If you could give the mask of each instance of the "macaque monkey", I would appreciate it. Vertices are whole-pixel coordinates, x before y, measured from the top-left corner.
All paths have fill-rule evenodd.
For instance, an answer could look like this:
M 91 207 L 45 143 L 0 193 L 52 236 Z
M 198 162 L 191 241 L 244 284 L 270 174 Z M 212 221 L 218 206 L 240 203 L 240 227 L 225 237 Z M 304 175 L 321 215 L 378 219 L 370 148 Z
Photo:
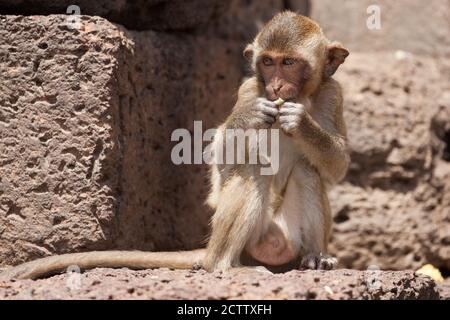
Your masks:
M 349 54 L 339 43 L 330 41 L 324 36 L 320 27 L 309 18 L 290 12 L 284 12 L 275 16 L 246 48 L 244 54 L 252 66 L 253 76 L 246 80 L 239 89 L 237 102 L 230 115 L 220 127 L 212 146 L 213 153 L 223 146 L 217 137 L 225 135 L 225 129 L 279 129 L 279 170 L 273 175 L 260 175 L 261 164 L 211 164 L 212 189 L 207 202 L 214 210 L 211 235 L 206 249 L 181 252 L 110 251 L 78 253 L 53 256 L 22 264 L 0 274 L 0 279 L 19 278 L 36 278 L 63 270 L 72 265 L 76 265 L 83 269 L 99 267 L 128 267 L 134 269 L 166 267 L 176 269 L 202 267 L 209 271 L 227 271 L 247 269 L 256 266 L 275 270 L 280 267 L 287 266 L 316 269 L 332 269 L 337 261 L 326 254 L 331 227 L 331 216 L 327 193 L 328 186 L 336 183 L 344 177 L 349 163 L 346 141 L 346 129 L 343 117 L 343 100 L 340 85 L 331 77 Z
M 251 63 L 254 75 L 243 83 L 239 90 L 237 102 L 231 114 L 219 128 L 219 134 L 222 138 L 228 129 L 259 129 L 278 128 L 282 131 L 279 141 L 280 163 L 278 172 L 271 176 L 259 175 L 258 165 L 217 165 L 212 167 L 212 191 L 207 202 L 216 210 L 212 220 L 212 231 L 203 265 L 208 270 L 226 270 L 240 266 L 243 256 L 254 260 L 253 265 L 281 266 L 297 260 L 303 268 L 322 269 L 332 269 L 337 261 L 326 254 L 331 227 L 331 213 L 326 191 L 328 186 L 334 184 L 344 177 L 349 163 L 349 157 L 346 145 L 346 129 L 343 117 L 343 100 L 340 85 L 331 77 L 349 54 L 339 43 L 328 41 L 317 24 L 308 18 L 289 12 L 276 15 L 244 50 L 244 55 Z M 220 141 L 215 148 L 223 148 Z

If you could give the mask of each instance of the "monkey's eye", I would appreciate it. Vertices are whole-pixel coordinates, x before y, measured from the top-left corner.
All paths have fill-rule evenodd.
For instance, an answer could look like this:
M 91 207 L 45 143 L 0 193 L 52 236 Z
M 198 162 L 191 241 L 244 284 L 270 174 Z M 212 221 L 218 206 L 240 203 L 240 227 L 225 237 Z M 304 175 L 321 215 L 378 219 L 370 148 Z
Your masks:
M 273 65 L 273 63 L 272 59 L 268 57 L 264 57 L 262 61 L 265 66 L 269 66 Z
M 286 65 L 291 65 L 295 64 L 295 60 L 291 58 L 287 58 L 283 60 L 283 64 Z

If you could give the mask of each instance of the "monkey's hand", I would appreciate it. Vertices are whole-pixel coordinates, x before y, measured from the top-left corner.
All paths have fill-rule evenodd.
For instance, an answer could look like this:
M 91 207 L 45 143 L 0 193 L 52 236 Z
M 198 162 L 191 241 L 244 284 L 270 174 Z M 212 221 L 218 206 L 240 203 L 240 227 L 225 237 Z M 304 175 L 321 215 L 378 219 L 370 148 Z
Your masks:
M 271 127 L 275 122 L 277 116 L 279 112 L 276 104 L 272 101 L 268 100 L 265 98 L 257 98 L 251 110 L 252 118 L 250 125 L 250 128 L 257 129 L 266 129 Z
M 301 126 L 302 121 L 306 120 L 307 117 L 309 117 L 304 105 L 302 104 L 290 102 L 285 102 L 281 107 L 279 111 L 279 116 L 280 114 L 279 120 L 281 129 L 288 135 L 293 135 L 298 132 Z

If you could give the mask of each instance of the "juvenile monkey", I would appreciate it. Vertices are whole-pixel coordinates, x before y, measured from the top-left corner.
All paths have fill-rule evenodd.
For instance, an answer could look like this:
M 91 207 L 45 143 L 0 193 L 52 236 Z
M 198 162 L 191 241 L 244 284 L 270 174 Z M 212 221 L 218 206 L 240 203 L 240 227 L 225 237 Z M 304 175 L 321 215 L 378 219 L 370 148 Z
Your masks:
M 287 11 L 274 17 L 259 33 L 252 44 L 248 45 L 243 54 L 250 61 L 254 75 L 242 84 L 239 90 L 237 102 L 231 114 L 219 128 L 219 136 L 224 137 L 226 129 L 256 129 L 281 128 L 279 172 L 272 176 L 259 175 L 258 165 L 217 165 L 212 167 L 212 190 L 208 202 L 216 211 L 212 220 L 212 231 L 203 265 L 207 270 L 227 270 L 241 265 L 243 253 L 257 264 L 269 266 L 282 266 L 298 259 L 302 267 L 317 269 L 332 269 L 337 260 L 326 255 L 327 245 L 331 227 L 331 213 L 326 192 L 328 187 L 344 177 L 349 163 L 346 142 L 346 129 L 342 115 L 343 101 L 340 86 L 331 77 L 349 54 L 339 43 L 329 42 L 318 25 L 308 18 Z M 216 148 L 222 148 L 218 142 Z
M 346 130 L 342 114 L 342 94 L 339 84 L 331 77 L 349 54 L 340 44 L 327 40 L 318 25 L 308 18 L 291 12 L 284 12 L 274 17 L 245 49 L 244 54 L 251 64 L 254 75 L 243 83 L 239 90 L 237 102 L 228 118 L 219 128 L 218 135 L 223 135 L 226 129 L 280 129 L 280 164 L 278 172 L 271 176 L 260 175 L 259 165 L 212 165 L 211 174 L 212 189 L 207 202 L 215 211 L 212 221 L 212 229 L 207 248 L 193 251 L 173 252 L 108 251 L 68 254 L 48 257 L 20 265 L 0 274 L 0 279 L 19 278 L 36 278 L 63 270 L 74 264 L 83 269 L 99 267 L 126 267 L 137 269 L 165 267 L 179 269 L 201 266 L 209 271 L 239 268 L 245 265 L 273 267 L 298 264 L 302 267 L 316 269 L 332 269 L 337 260 L 326 255 L 327 245 L 331 227 L 330 209 L 326 192 L 327 186 L 336 183 L 345 176 L 349 161 L 346 145 Z M 222 147 L 216 138 L 213 151 Z

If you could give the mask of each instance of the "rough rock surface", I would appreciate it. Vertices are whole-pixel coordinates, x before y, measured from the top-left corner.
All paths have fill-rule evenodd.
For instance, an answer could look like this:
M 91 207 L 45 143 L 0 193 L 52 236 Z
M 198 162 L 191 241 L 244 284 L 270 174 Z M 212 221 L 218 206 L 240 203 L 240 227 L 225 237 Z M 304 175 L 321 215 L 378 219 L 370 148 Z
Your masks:
M 211 21 L 208 25 L 206 32 L 214 36 L 218 36 L 227 40 L 236 42 L 244 49 L 245 45 L 252 40 L 264 24 L 270 20 L 273 16 L 282 11 L 289 10 L 297 12 L 304 15 L 308 14 L 310 6 L 308 0 L 267 0 L 263 1 L 255 0 L 230 0 L 227 9 L 220 17 Z
M 207 31 L 213 35 L 225 38 L 229 40 L 239 42 L 243 50 L 246 44 L 246 43 L 252 40 L 262 26 L 276 14 L 285 9 L 285 4 L 283 0 L 268 0 L 264 1 L 252 0 L 245 1 L 241 0 L 231 0 L 227 11 L 218 19 L 211 22 Z
M 343 86 L 345 98 L 345 113 L 351 150 L 352 163 L 346 181 L 331 191 L 331 201 L 335 215 L 331 252 L 338 256 L 342 266 L 363 269 L 375 264 L 382 269 L 415 269 L 426 263 L 431 263 L 447 274 L 450 267 L 450 210 L 449 201 L 450 165 L 448 161 L 450 105 L 449 60 L 415 56 L 402 57 L 393 52 L 372 54 L 353 53 L 336 76 Z
M 121 179 L 118 193 L 120 205 L 119 213 L 120 233 L 117 243 L 118 248 L 130 248 L 148 250 L 165 250 L 197 247 L 203 244 L 208 231 L 208 222 L 210 213 L 203 203 L 208 189 L 206 165 L 190 164 L 177 166 L 172 163 L 171 150 L 179 141 L 170 142 L 172 133 L 175 129 L 187 129 L 192 135 L 192 140 L 202 137 L 203 132 L 194 132 L 194 121 L 201 120 L 203 131 L 212 128 L 225 118 L 234 102 L 233 92 L 237 89 L 242 76 L 240 48 L 219 39 L 197 36 L 145 33 L 128 34 L 135 44 L 133 55 L 126 51 L 127 57 L 123 61 L 122 72 L 119 76 L 119 93 L 120 117 L 122 124 L 117 125 L 122 128 L 119 142 L 122 147 L 122 164 L 119 172 Z M 209 143 L 205 142 L 203 148 Z
M 0 21 L 0 69 L 2 73 L 0 123 L 0 184 L 0 264 L 9 265 L 55 253 L 118 247 L 150 250 L 188 248 L 200 245 L 206 235 L 209 213 L 200 204 L 206 196 L 205 167 L 196 165 L 176 166 L 171 162 L 171 134 L 174 129 L 186 128 L 192 132 L 194 120 L 203 120 L 204 129 L 212 127 L 225 116 L 233 102 L 232 96 L 242 76 L 239 48 L 221 40 L 189 35 L 161 34 L 154 32 L 127 32 L 98 17 L 82 17 L 82 29 L 69 30 L 64 16 L 1 16 Z
M 445 300 L 450 300 L 450 278 L 447 278 L 444 282 L 438 286 L 439 293 L 440 295 L 440 299 Z
M 208 273 L 204 271 L 171 271 L 167 269 L 136 271 L 125 269 L 96 269 L 80 275 L 59 275 L 51 278 L 33 281 L 27 280 L 0 283 L 0 299 L 256 299 L 330 299 L 334 300 L 343 299 L 439 299 L 439 294 L 433 281 L 427 277 L 414 275 L 411 271 L 396 272 L 392 271 L 360 271 L 352 270 L 318 271 L 293 271 L 283 274 L 248 273 L 233 275 L 226 275 L 219 273 Z
M 117 73 L 117 59 L 125 40 L 116 28 L 106 21 L 98 18 L 84 19 L 91 26 L 95 24 L 96 31 L 86 29 L 79 31 L 68 30 L 63 16 L 38 17 L 0 16 L 0 72 L 2 76 L 0 87 L 0 208 L 0 264 L 13 264 L 62 251 L 78 250 L 82 248 L 101 248 L 108 245 L 114 232 L 114 213 L 116 204 L 113 197 L 120 176 L 116 175 L 119 158 L 117 140 L 119 129 L 114 124 L 118 111 L 118 105 L 112 106 L 111 98 L 115 95 L 114 77 Z
M 39 15 L 75 13 L 72 9 L 67 12 L 70 5 L 76 4 L 80 9 L 81 15 L 100 16 L 105 18 L 112 22 L 118 23 L 123 25 L 130 29 L 137 30 L 184 30 L 204 25 L 212 19 L 218 16 L 226 10 L 228 2 L 220 0 L 118 0 L 111 1 L 107 0 L 90 1 L 88 0 L 80 0 L 75 2 L 71 0 L 0 0 L 0 14 L 17 15 Z
M 425 2 L 421 0 L 401 0 L 397 1 L 381 0 L 364 0 L 360 1 L 346 0 L 339 1 L 339 6 L 332 0 L 313 0 L 311 4 L 311 17 L 319 22 L 326 34 L 333 40 L 341 41 L 353 51 L 373 52 L 383 50 L 403 50 L 415 53 L 437 54 L 446 55 L 450 54 L 450 0 L 431 0 Z M 380 10 L 381 29 L 368 29 L 367 20 L 372 21 L 371 18 L 376 11 L 368 6 L 377 6 Z

